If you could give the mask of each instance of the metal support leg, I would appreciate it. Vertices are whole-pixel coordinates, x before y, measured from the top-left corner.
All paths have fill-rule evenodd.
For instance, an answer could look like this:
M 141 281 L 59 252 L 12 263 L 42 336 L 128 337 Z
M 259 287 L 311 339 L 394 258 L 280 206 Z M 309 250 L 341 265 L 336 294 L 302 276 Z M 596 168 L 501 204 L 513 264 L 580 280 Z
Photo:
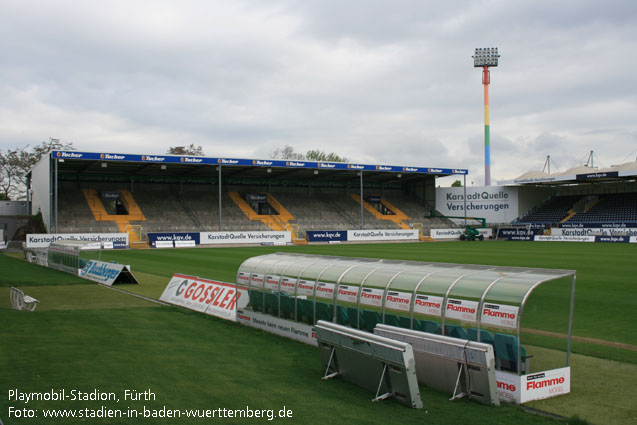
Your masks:
M 380 378 L 379 384 L 377 389 L 376 396 L 372 401 L 378 401 L 386 399 L 392 396 L 390 392 L 380 395 L 379 396 L 380 390 L 384 381 L 387 368 L 387 364 L 385 362 L 384 366 L 383 371 Z
M 466 365 L 462 363 L 459 369 L 457 378 L 452 397 L 449 400 L 451 401 L 457 399 L 462 398 L 467 394 L 463 393 L 465 392 L 457 393 L 459 387 L 461 375 L 462 375 L 463 371 L 466 367 Z
M 331 353 L 330 356 L 324 375 L 322 379 L 325 380 L 332 378 L 338 375 L 339 374 L 338 372 L 334 372 L 330 374 L 328 374 L 334 356 L 335 348 L 336 347 L 332 347 Z

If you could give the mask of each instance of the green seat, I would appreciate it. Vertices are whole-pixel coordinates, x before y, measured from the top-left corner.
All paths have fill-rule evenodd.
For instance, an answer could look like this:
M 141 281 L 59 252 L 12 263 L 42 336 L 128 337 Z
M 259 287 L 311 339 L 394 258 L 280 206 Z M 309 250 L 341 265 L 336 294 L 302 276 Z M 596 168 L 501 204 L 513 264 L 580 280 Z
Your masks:
M 294 298 L 290 296 L 284 292 L 280 292 L 280 304 L 281 316 L 285 318 L 294 318 Z
M 400 324 L 398 316 L 391 314 L 385 313 L 384 318 L 384 324 L 387 325 L 398 327 L 400 326 Z
M 337 306 L 336 308 L 337 318 L 337 322 L 342 325 L 346 326 L 350 324 L 349 322 L 349 318 L 348 311 L 342 306 Z
M 494 337 L 494 344 L 496 358 L 496 362 L 501 370 L 508 370 L 517 373 L 518 365 L 518 340 L 516 336 L 495 332 Z M 521 358 L 522 362 L 521 367 L 521 373 L 527 373 L 527 359 L 533 356 L 527 356 L 525 348 L 521 345 Z
M 494 339 L 490 332 L 484 329 L 480 329 L 480 340 L 479 342 L 491 344 L 493 347 L 494 345 Z M 477 335 L 477 329 L 475 328 L 468 328 L 467 331 L 468 339 L 472 340 L 473 341 L 478 341 Z
M 250 290 L 249 292 L 249 296 L 250 306 L 252 307 L 253 311 L 263 312 L 263 293 L 260 291 L 254 290 Z
M 354 328 L 360 329 L 364 329 L 364 322 L 363 315 L 362 311 L 360 311 L 355 307 L 347 307 L 348 319 L 350 326 Z
M 456 325 L 450 324 L 446 324 L 445 327 L 445 335 L 448 336 L 461 339 L 469 339 L 466 331 L 463 327 Z
M 278 316 L 279 307 L 278 298 L 277 294 L 271 293 L 267 293 L 266 291 L 265 298 L 265 307 L 266 313 L 270 314 L 271 315 Z
M 315 306 L 316 310 L 316 321 L 320 320 L 329 321 L 331 322 L 333 318 L 333 306 L 321 301 L 317 301 Z
M 362 315 L 364 323 L 364 329 L 372 333 L 377 323 L 381 323 L 382 319 L 379 313 L 375 311 L 363 310 Z M 360 328 L 363 329 L 363 327 Z
M 422 320 L 420 321 L 421 329 L 424 333 L 425 332 L 436 334 L 440 334 L 441 328 L 441 327 L 437 322 L 429 320 Z
M 314 303 L 312 300 L 302 299 L 297 299 L 297 320 L 305 322 L 309 324 L 314 324 Z

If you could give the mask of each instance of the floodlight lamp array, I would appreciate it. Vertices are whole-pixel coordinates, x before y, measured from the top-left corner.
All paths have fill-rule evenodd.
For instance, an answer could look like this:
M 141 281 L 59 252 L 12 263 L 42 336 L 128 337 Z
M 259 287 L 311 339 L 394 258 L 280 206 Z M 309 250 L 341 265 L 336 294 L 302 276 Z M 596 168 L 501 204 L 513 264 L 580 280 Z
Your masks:
M 498 48 L 476 48 L 474 56 L 472 56 L 474 59 L 474 67 L 494 67 L 498 66 L 498 59 L 500 56 L 498 53 Z

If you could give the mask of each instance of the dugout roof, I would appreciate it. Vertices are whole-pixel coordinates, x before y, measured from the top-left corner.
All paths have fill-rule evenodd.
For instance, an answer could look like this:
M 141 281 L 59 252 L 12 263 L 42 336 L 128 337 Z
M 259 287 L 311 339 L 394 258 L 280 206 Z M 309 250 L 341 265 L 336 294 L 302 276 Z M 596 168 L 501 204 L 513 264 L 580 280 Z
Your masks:
M 252 285 L 253 277 L 258 276 L 261 282 L 279 282 L 278 292 L 287 291 L 281 285 L 284 279 L 291 279 L 299 285 L 302 280 L 314 287 L 313 297 L 326 297 L 318 292 L 331 287 L 333 292 L 332 301 L 335 306 L 343 301 L 340 288 L 356 289 L 356 306 L 361 309 L 363 294 L 378 294 L 379 302 L 376 306 L 384 316 L 388 313 L 408 314 L 413 319 L 415 313 L 437 317 L 444 329 L 446 322 L 457 322 L 476 327 L 479 335 L 481 326 L 493 326 L 517 334 L 519 354 L 522 317 L 529 296 L 541 284 L 566 278 L 571 278 L 570 301 L 568 324 L 567 366 L 569 364 L 576 272 L 571 270 L 425 262 L 285 253 L 274 253 L 249 258 L 240 265 L 237 274 L 237 284 L 250 288 L 263 286 Z M 511 317 L 511 323 L 491 320 L 494 310 Z M 433 310 L 421 310 L 417 300 L 433 301 L 438 306 Z M 521 373 L 519 357 L 517 374 Z M 390 306 L 396 300 L 400 305 Z
M 216 178 L 221 164 L 222 178 L 242 178 L 323 179 L 341 181 L 358 180 L 360 171 L 364 172 L 365 180 L 379 182 L 390 181 L 400 177 L 404 182 L 424 176 L 433 176 L 440 177 L 452 175 L 467 175 L 469 170 L 444 168 L 347 163 L 286 160 L 243 159 L 239 158 L 125 154 L 68 151 L 51 151 L 51 158 L 57 160 L 59 174 L 118 174 L 130 176 L 140 175 L 149 176 L 204 178 Z

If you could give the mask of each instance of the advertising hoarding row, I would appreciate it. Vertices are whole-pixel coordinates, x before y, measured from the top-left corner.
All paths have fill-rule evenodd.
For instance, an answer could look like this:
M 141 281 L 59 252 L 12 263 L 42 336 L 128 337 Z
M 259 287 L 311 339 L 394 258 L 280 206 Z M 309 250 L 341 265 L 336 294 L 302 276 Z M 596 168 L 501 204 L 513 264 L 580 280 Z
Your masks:
M 451 174 L 467 175 L 469 170 L 463 169 L 400 166 L 330 162 L 275 160 L 267 160 L 236 158 L 203 157 L 191 156 L 125 154 L 70 151 L 51 151 L 51 158 L 56 159 L 98 160 L 105 161 L 128 162 L 186 164 L 228 165 L 237 166 L 264 167 L 300 168 L 309 169 L 323 169 L 369 171 L 383 171 L 405 173 L 444 174 L 453 175 Z
M 419 240 L 419 231 L 416 229 L 384 229 L 379 230 L 334 230 L 306 231 L 307 242 L 365 241 L 384 241 L 407 240 Z

